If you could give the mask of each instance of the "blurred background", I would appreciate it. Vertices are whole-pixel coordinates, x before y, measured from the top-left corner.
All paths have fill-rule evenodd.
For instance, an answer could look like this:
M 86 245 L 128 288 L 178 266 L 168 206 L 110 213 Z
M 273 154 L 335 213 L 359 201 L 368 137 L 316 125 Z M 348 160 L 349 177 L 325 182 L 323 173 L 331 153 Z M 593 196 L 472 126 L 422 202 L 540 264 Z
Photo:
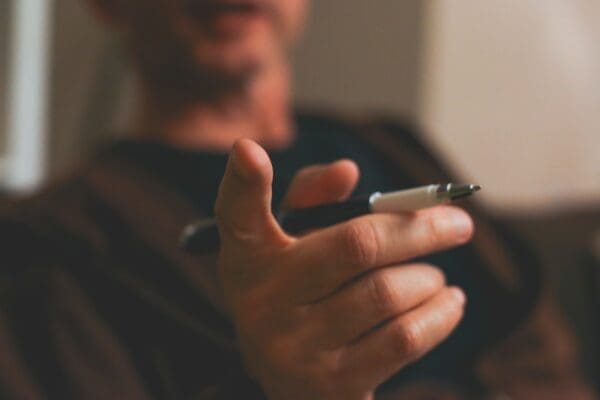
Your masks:
M 600 29 L 600 2 L 593 0 L 485 0 L 378 0 L 330 0 L 314 2 L 307 34 L 295 54 L 297 103 L 349 113 L 374 111 L 419 122 L 424 136 L 466 180 L 482 184 L 481 200 L 491 213 L 508 220 L 535 246 L 548 267 L 565 310 L 589 352 L 584 360 L 592 374 L 600 374 L 593 360 L 598 354 L 598 289 L 598 260 L 600 256 Z M 0 185 L 4 191 L 30 191 L 65 170 L 114 132 L 125 131 L 135 102 L 126 65 L 116 41 L 91 16 L 82 0 L 0 0 Z
M 314 1 L 309 27 L 296 55 L 297 102 L 348 112 L 378 111 L 420 122 L 426 137 L 439 149 L 463 176 L 486 187 L 481 197 L 492 210 L 529 213 L 581 208 L 600 203 L 600 3 L 594 0 L 546 1 L 380 0 L 375 4 L 358 0 Z M 1 0 L 0 7 L 0 110 L 3 187 L 27 190 L 65 168 L 107 132 L 126 127 L 133 102 L 125 63 L 115 42 L 90 15 L 83 0 Z M 27 157 L 27 162 L 21 162 L 15 156 Z M 27 136 L 21 140 L 14 139 L 15 135 Z

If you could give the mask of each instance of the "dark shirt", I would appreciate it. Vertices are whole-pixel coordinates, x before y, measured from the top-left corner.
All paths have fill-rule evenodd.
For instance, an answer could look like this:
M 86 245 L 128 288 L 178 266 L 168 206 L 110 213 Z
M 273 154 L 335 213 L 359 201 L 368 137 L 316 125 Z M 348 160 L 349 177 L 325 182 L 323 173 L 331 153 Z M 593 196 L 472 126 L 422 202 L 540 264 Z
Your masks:
M 362 175 L 353 195 L 358 195 L 397 190 L 418 185 L 413 179 L 401 170 L 392 175 L 372 148 L 359 138 L 348 134 L 339 124 L 330 124 L 322 120 L 299 117 L 296 121 L 296 137 L 292 145 L 284 150 L 269 152 L 274 169 L 273 196 L 274 209 L 281 202 L 294 175 L 303 167 L 313 164 L 324 164 L 343 158 L 353 159 L 358 165 Z M 449 284 L 461 286 L 465 291 L 468 299 L 465 316 L 457 329 L 445 343 L 413 366 L 404 370 L 394 381 L 437 378 L 444 380 L 454 380 L 464 378 L 455 376 L 455 372 L 460 370 L 452 366 L 471 362 L 476 351 L 492 332 L 488 331 L 493 325 L 483 287 L 477 281 L 477 277 L 470 272 L 477 269 L 480 261 L 471 251 L 463 247 L 424 257 L 418 260 L 438 266 L 444 271 Z M 157 142 L 143 141 L 124 141 L 115 145 L 110 151 L 139 164 L 152 174 L 160 177 L 178 192 L 196 205 L 204 214 L 211 215 L 219 184 L 223 174 L 228 156 L 224 153 L 183 150 Z
M 70 175 L 30 197 L 4 205 L 0 211 L 0 240 L 3 258 L 0 267 L 0 398 L 78 398 L 261 399 L 261 390 L 245 374 L 230 321 L 197 288 L 214 284 L 214 259 L 186 255 L 177 243 L 182 228 L 194 218 L 210 215 L 227 156 L 223 154 L 181 151 L 158 143 L 128 141 L 110 146 Z M 566 388 L 586 389 L 579 379 L 569 334 L 557 318 L 551 303 L 539 297 L 539 267 L 526 247 L 470 202 L 466 203 L 477 225 L 474 243 L 423 258 L 445 270 L 449 282 L 464 287 L 468 298 L 465 317 L 451 337 L 419 361 L 401 371 L 385 385 L 398 398 L 415 398 L 401 395 L 418 388 L 421 398 L 446 398 L 443 392 L 483 399 L 485 390 L 503 388 L 520 398 L 533 398 L 523 388 L 553 393 Z M 303 166 L 346 158 L 355 159 L 363 173 L 356 194 L 399 189 L 450 179 L 447 170 L 417 136 L 412 128 L 384 119 L 354 122 L 323 116 L 305 116 L 297 119 L 297 139 L 289 149 L 271 154 L 275 168 L 274 205 L 279 204 L 294 173 Z

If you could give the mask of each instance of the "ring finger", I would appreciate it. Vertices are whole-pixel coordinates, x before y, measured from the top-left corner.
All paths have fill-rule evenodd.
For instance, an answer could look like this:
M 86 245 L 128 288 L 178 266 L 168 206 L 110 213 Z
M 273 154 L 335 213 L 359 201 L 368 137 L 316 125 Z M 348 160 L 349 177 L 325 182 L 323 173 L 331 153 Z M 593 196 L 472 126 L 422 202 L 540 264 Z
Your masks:
M 326 345 L 333 346 L 345 345 L 382 323 L 421 304 L 433 296 L 445 286 L 445 279 L 441 270 L 426 264 L 413 264 L 409 265 L 388 267 L 376 270 L 364 276 L 317 303 L 312 304 L 316 314 L 315 323 L 323 333 L 316 336 L 324 340 Z

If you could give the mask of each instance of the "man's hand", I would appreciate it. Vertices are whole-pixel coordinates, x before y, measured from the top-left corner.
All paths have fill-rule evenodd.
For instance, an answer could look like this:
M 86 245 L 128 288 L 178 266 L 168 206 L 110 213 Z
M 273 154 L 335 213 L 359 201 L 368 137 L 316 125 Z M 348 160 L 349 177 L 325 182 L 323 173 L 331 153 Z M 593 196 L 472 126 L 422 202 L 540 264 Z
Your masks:
M 219 260 L 219 276 L 235 327 L 248 372 L 259 381 L 270 399 L 371 399 L 376 387 L 409 363 L 420 357 L 441 341 L 455 328 L 463 313 L 464 295 L 460 289 L 446 286 L 442 271 L 432 266 L 407 262 L 412 258 L 467 242 L 472 234 L 472 222 L 464 211 L 451 207 L 438 207 L 406 215 L 375 214 L 364 216 L 299 237 L 292 237 L 283 232 L 271 212 L 272 165 L 265 151 L 251 140 L 240 140 L 235 144 L 221 185 L 216 207 L 216 213 L 222 242 Z M 357 168 L 348 160 L 325 166 L 310 167 L 300 172 L 292 184 L 286 200 L 287 206 L 304 207 L 342 199 L 350 193 L 358 178 Z

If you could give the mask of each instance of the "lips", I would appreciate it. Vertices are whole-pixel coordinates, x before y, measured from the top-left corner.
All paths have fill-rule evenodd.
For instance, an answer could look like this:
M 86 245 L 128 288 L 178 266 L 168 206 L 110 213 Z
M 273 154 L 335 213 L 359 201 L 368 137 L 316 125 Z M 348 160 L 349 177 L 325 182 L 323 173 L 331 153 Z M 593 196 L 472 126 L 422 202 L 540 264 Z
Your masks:
M 274 16 L 273 9 L 273 5 L 270 0 L 190 0 L 188 3 L 188 17 L 195 21 L 195 28 L 207 35 L 217 38 L 224 38 L 235 37 L 247 31 L 249 27 L 253 26 L 257 23 L 273 23 Z
M 189 2 L 189 10 L 196 18 L 210 19 L 228 14 L 230 15 L 234 14 L 245 15 L 259 14 L 267 11 L 267 1 L 263 0 L 198 0 Z

